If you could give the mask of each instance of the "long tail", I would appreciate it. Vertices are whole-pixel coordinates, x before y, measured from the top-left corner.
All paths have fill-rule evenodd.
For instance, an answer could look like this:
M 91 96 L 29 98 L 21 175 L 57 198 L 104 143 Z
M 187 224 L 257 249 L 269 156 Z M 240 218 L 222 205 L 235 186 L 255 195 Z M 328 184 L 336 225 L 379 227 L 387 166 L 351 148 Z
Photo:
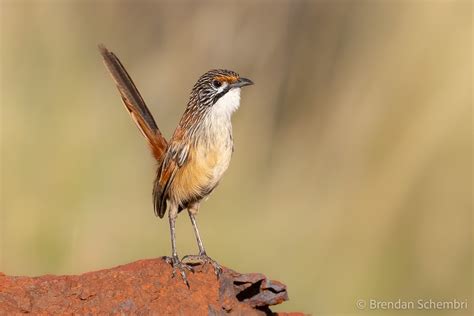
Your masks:
M 147 140 L 154 156 L 159 161 L 161 161 L 167 146 L 167 142 L 161 133 L 154 119 L 134 83 L 122 64 L 116 55 L 110 51 L 100 43 L 99 49 L 104 61 L 106 67 L 114 80 L 126 108 L 140 130 Z

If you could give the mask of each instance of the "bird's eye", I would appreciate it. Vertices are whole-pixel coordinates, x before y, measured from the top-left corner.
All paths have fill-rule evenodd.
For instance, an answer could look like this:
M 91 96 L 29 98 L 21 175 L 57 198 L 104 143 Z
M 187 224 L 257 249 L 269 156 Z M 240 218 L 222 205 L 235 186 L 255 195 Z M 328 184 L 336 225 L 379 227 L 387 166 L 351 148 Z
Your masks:
M 215 79 L 212 83 L 215 88 L 219 88 L 222 84 L 220 81 L 216 80 Z

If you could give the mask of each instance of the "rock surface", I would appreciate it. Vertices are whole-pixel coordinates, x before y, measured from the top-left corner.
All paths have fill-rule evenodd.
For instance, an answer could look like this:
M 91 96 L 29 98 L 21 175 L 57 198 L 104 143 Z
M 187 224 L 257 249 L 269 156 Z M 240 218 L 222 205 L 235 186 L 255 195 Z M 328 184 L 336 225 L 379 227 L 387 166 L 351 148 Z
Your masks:
M 77 275 L 67 276 L 48 275 L 37 277 L 23 277 L 7 276 L 0 273 L 0 315 L 21 313 L 48 314 L 134 314 L 147 315 L 151 314 L 168 315 L 224 315 L 228 314 L 245 315 L 266 315 L 271 314 L 269 306 L 281 303 L 288 299 L 286 286 L 278 281 L 271 281 L 260 273 L 240 274 L 226 267 L 218 280 L 212 267 L 208 265 L 194 267 L 195 272 L 188 272 L 189 289 L 178 275 L 172 278 L 172 267 L 161 258 L 139 261 L 109 269 Z M 303 315 L 297 312 L 290 315 Z

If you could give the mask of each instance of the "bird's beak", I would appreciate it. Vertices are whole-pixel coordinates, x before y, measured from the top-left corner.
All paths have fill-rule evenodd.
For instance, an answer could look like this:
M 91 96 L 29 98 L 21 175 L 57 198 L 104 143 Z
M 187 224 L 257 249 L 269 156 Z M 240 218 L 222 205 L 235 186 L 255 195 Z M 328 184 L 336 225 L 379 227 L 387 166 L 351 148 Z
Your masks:
M 231 87 L 234 88 L 240 88 L 244 86 L 252 85 L 254 84 L 252 80 L 245 78 L 239 78 L 236 82 L 231 84 Z

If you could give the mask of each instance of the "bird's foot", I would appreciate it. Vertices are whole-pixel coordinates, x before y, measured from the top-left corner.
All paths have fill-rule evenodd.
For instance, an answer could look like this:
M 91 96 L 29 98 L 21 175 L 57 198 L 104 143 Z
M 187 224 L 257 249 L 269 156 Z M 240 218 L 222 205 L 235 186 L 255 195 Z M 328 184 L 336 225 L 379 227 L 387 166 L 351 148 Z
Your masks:
M 219 278 L 222 272 L 222 268 L 216 261 L 211 258 L 210 258 L 205 252 L 198 255 L 186 255 L 182 260 L 183 263 L 194 265 L 192 264 L 205 264 L 207 263 L 211 265 L 214 269 L 215 275 Z
M 164 260 L 173 267 L 172 277 L 174 278 L 176 275 L 177 271 L 179 272 L 184 282 L 189 289 L 189 283 L 186 274 L 186 270 L 189 271 L 194 272 L 193 268 L 190 266 L 179 260 L 180 259 L 176 256 L 171 256 L 173 257 L 164 257 Z

